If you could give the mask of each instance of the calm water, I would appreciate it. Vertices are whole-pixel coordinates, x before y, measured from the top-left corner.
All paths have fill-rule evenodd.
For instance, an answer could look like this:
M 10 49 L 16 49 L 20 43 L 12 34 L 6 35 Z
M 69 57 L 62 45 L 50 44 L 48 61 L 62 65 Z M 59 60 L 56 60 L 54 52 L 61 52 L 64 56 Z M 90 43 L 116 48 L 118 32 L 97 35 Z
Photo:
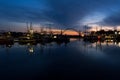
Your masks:
M 104 77 L 116 80 L 119 76 L 120 72 L 120 44 L 118 43 L 111 43 L 113 42 L 105 43 L 107 42 L 101 43 L 100 42 L 94 43 L 84 42 L 81 40 L 82 41 L 76 40 L 72 40 L 70 43 L 66 44 L 65 43 L 59 44 L 55 43 L 55 42 L 47 44 L 40 44 L 34 45 L 28 44 L 24 45 L 20 45 L 17 43 L 11 46 L 10 45 L 6 46 L 7 45 L 1 45 L 0 48 L 0 80 L 25 80 L 23 79 L 30 80 L 40 80 L 44 79 L 68 80 L 68 79 L 75 80 L 79 79 L 78 80 L 82 79 L 83 80 L 87 78 L 96 78 L 100 79 L 101 78 L 103 79 Z

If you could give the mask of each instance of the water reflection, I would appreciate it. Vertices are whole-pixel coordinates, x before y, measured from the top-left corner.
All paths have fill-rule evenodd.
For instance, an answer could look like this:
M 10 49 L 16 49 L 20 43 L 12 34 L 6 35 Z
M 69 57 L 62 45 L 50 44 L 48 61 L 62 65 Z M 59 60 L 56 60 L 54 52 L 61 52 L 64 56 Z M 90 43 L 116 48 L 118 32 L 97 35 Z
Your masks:
M 33 45 L 28 45 L 28 49 L 29 53 L 32 53 L 30 54 L 34 53 L 34 49 Z
M 11 48 L 16 46 L 19 47 L 21 46 L 24 47 L 26 46 L 27 50 L 28 53 L 31 54 L 35 54 L 36 50 L 35 52 L 35 48 L 39 48 L 39 52 L 42 53 L 44 53 L 44 51 L 47 47 L 50 53 L 51 52 L 51 48 L 54 47 L 55 47 L 55 45 L 59 46 L 59 47 L 63 45 L 65 46 L 63 47 L 69 47 L 68 43 L 63 43 L 59 42 L 55 43 L 57 42 L 53 42 L 51 43 L 11 43 L 7 44 L 9 43 L 5 44 L 0 44 L 0 48 L 3 49 L 1 48 L 5 48 L 8 53 L 9 48 L 10 50 Z M 119 47 L 120 47 L 120 42 L 110 41 L 102 41 L 104 42 L 96 41 L 98 42 L 94 41 L 93 42 L 89 41 L 91 42 L 87 41 L 87 42 L 82 40 L 81 38 L 81 40 L 75 39 L 71 39 L 71 42 L 69 43 L 74 42 L 79 42 L 80 45 L 84 51 L 88 51 L 89 49 L 93 48 L 97 51 L 98 50 L 102 51 L 104 47 L 114 46 Z M 76 46 L 78 46 L 77 44 Z
M 6 76 L 7 79 L 21 76 L 22 78 L 22 80 L 25 78 L 27 79 L 25 80 L 33 80 L 37 77 L 40 80 L 41 78 L 42 77 L 46 78 L 50 76 L 52 77 L 56 76 L 64 78 L 65 77 L 69 78 L 70 76 L 73 77 L 75 76 L 79 78 L 80 76 L 93 75 L 99 75 L 99 72 L 103 73 L 105 72 L 107 73 L 111 72 L 111 74 L 114 73 L 115 68 L 117 70 L 119 70 L 120 68 L 120 64 L 119 66 L 120 60 L 120 53 L 119 55 L 120 49 L 120 42 L 107 41 L 101 42 L 100 41 L 94 42 L 90 42 L 88 41 L 86 42 L 82 40 L 72 39 L 70 43 L 58 43 L 54 42 L 50 43 L 24 43 L 4 44 L 0 44 L 0 71 L 1 71 L 0 75 L 0 79 L 2 80 L 1 77 L 2 76 Z M 90 72 L 94 72 L 93 74 Z

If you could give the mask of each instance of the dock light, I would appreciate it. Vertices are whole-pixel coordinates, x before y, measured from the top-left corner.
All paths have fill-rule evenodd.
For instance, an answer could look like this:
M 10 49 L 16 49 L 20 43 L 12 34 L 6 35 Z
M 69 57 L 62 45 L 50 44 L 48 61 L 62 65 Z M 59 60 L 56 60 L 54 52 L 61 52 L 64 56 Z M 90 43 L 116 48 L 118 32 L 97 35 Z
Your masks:
M 31 43 L 27 43 L 28 47 L 30 44 Z
M 114 33 L 117 34 L 117 32 Z
M 113 40 L 110 41 L 113 42 Z
M 54 36 L 55 40 L 57 37 L 58 36 Z
M 27 37 L 27 39 L 30 39 L 30 37 Z
M 119 48 L 120 47 L 120 43 L 118 43 Z
M 8 32 L 9 36 L 11 33 L 12 32 Z

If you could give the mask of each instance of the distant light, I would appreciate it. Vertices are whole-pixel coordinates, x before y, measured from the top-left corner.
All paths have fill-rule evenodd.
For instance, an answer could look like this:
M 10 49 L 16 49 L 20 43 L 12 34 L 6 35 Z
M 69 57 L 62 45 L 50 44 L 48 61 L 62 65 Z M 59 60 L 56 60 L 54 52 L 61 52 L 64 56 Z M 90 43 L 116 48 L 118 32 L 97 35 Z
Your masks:
M 120 33 L 120 32 L 118 33 L 119 35 Z
M 118 43 L 119 48 L 120 47 L 120 43 Z
M 31 35 L 27 34 L 28 37 Z
M 114 41 L 112 40 L 111 40 L 112 42 Z
M 8 34 L 11 34 L 11 32 L 8 32 Z
M 81 34 L 82 37 L 84 37 L 84 34 Z

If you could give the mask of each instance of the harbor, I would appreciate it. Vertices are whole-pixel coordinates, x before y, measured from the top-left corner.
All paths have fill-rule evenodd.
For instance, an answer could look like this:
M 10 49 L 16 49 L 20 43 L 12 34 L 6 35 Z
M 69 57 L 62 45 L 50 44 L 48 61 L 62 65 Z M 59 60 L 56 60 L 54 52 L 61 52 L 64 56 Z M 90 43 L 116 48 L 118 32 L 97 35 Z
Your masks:
M 48 29 L 47 31 L 35 32 L 33 27 L 32 24 L 32 22 L 29 27 L 27 24 L 27 31 L 25 32 L 14 32 L 10 31 L 4 32 L 0 32 L 0 41 L 1 45 L 3 43 L 16 43 L 14 42 L 23 43 L 44 43 L 59 42 L 70 42 L 71 37 L 72 38 L 79 39 L 83 39 L 84 41 L 103 42 L 105 41 L 110 42 L 108 41 L 119 42 L 120 40 L 120 31 L 118 30 L 102 30 L 102 29 L 98 31 L 88 31 L 90 32 L 82 31 L 79 30 L 78 32 L 76 29 L 70 28 L 58 30 L 60 31 L 56 33 L 54 33 L 50 28 L 48 32 Z M 77 33 L 77 35 L 71 35 L 63 34 L 68 31 L 69 31 Z

